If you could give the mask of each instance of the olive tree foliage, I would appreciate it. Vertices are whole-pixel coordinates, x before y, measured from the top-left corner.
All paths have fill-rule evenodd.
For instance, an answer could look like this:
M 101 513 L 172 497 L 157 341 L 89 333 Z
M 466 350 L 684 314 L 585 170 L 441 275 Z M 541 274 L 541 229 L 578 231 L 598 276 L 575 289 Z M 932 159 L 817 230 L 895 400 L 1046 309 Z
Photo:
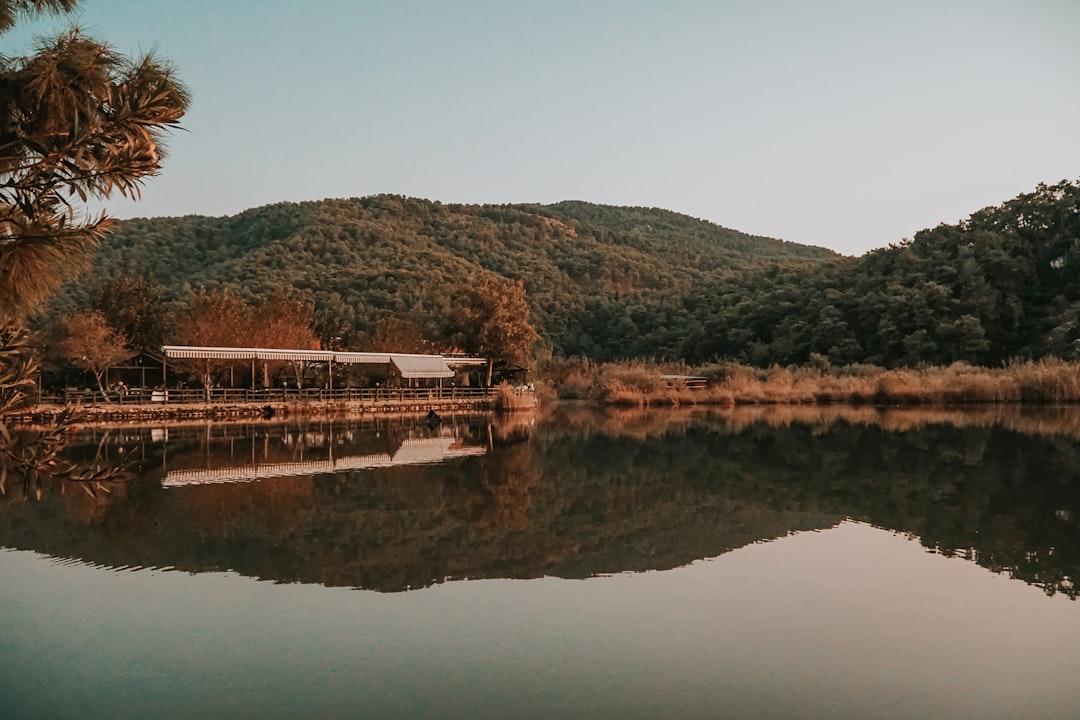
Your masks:
M 438 343 L 427 338 L 433 334 L 425 330 L 422 320 L 409 317 L 386 316 L 377 321 L 373 329 L 363 341 L 361 349 L 373 352 L 385 352 L 430 354 L 437 351 Z
M 250 333 L 253 339 L 251 344 L 257 347 L 308 350 L 320 349 L 320 340 L 314 328 L 316 321 L 313 306 L 284 287 L 272 288 L 267 296 L 253 306 L 253 311 L 250 321 Z M 261 361 L 263 386 L 270 387 L 271 377 L 280 373 L 288 366 L 298 387 L 303 383 L 303 362 Z
M 202 347 L 238 347 L 251 346 L 250 325 L 249 321 L 252 311 L 250 304 L 228 291 L 207 292 L 202 290 L 188 299 L 184 310 L 177 324 L 177 337 L 180 344 Z M 204 386 L 209 387 L 220 382 L 234 363 L 228 360 L 212 359 L 185 359 L 173 361 L 173 365 L 198 378 Z
M 491 382 L 492 366 L 499 360 L 525 365 L 529 363 L 539 336 L 531 321 L 530 311 L 523 282 L 503 278 L 490 273 L 475 275 L 456 296 L 456 309 L 455 326 L 451 335 L 452 341 L 467 352 L 485 356 L 489 359 L 487 385 Z
M 170 66 L 150 55 L 130 59 L 73 28 L 54 38 L 40 41 L 27 56 L 0 56 L 0 326 L 0 412 L 16 411 L 33 401 L 32 387 L 38 361 L 21 327 L 27 316 L 39 309 L 63 281 L 84 267 L 86 255 L 113 225 L 106 213 L 91 213 L 86 205 L 117 195 L 138 197 L 142 181 L 160 171 L 164 133 L 176 127 L 188 104 L 187 90 L 177 81 Z M 64 465 L 57 459 L 57 442 L 20 442 L 6 423 L 0 423 L 0 472 L 5 478 L 11 469 L 23 475 L 57 474 Z M 41 13 L 65 13 L 75 8 L 77 0 L 0 0 L 0 33 L 9 30 L 18 19 Z
M 314 329 L 316 315 L 310 304 L 285 288 L 276 286 L 265 297 L 252 303 L 228 291 L 220 290 L 209 292 L 202 290 L 188 298 L 182 318 L 178 322 L 177 336 L 181 344 L 204 347 L 245 347 L 311 350 L 319 349 L 320 341 Z M 174 360 L 174 365 L 195 376 L 207 387 L 222 383 L 237 367 L 236 361 L 215 359 Z M 286 361 L 264 361 L 260 362 L 263 387 L 271 387 L 271 378 L 290 368 L 298 385 L 302 378 L 302 366 Z
M 63 321 L 61 325 L 61 335 L 56 351 L 76 367 L 93 372 L 99 391 L 104 393 L 103 376 L 109 368 L 133 357 L 135 351 L 130 347 L 128 338 L 123 331 L 113 328 L 103 313 L 97 310 L 90 310 L 77 313 Z

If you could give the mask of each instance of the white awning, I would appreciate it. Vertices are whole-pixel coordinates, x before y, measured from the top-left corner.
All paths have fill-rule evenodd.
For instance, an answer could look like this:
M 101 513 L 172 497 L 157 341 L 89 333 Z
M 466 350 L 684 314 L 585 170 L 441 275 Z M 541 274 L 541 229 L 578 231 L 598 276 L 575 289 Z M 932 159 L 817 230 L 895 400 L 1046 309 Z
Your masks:
M 475 357 L 460 355 L 442 355 L 448 367 L 479 367 L 487 364 L 487 359 L 482 357 Z
M 464 446 L 459 439 L 451 436 L 441 436 L 429 438 L 408 438 L 403 440 L 401 445 L 393 456 L 393 464 L 400 465 L 433 464 L 442 462 L 450 458 L 472 455 L 484 455 L 486 451 L 486 446 Z
M 182 346 L 165 345 L 161 348 L 166 358 L 177 359 L 256 360 L 327 362 L 351 364 L 365 364 L 384 365 L 393 363 L 403 378 L 451 378 L 455 375 L 450 366 L 458 367 L 477 366 L 487 363 L 484 358 L 455 356 L 448 358 L 441 355 L 431 355 L 290 349 L 223 347 Z
M 245 482 L 269 478 L 300 476 L 356 470 L 382 468 L 399 465 L 433 464 L 460 457 L 485 455 L 487 451 L 486 445 L 461 445 L 459 439 L 450 437 L 405 439 L 402 445 L 392 456 L 384 453 L 312 461 L 271 463 L 211 469 L 188 469 L 168 470 L 161 483 L 164 488 L 217 483 Z
M 411 379 L 452 378 L 455 374 L 447 365 L 443 356 L 390 354 L 390 360 L 399 371 L 402 378 Z
M 330 362 L 356 364 L 386 364 L 390 362 L 390 355 L 386 353 L 356 352 L 341 352 L 318 350 L 258 348 L 176 346 L 166 345 L 161 348 L 167 358 L 193 359 L 264 360 L 291 361 Z

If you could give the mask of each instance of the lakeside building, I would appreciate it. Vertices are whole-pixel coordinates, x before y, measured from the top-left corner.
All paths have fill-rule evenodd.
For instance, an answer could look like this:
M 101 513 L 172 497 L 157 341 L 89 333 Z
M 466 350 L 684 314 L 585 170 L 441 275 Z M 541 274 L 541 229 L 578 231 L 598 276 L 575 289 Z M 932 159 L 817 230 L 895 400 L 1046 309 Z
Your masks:
M 163 347 L 162 371 L 163 383 L 168 381 L 168 360 L 179 361 L 189 373 L 203 360 L 206 375 L 210 374 L 210 363 L 229 362 L 231 378 L 235 378 L 235 368 L 242 364 L 244 371 L 250 363 L 251 388 L 255 390 L 259 364 L 287 363 L 300 370 L 296 375 L 299 387 L 303 382 L 305 366 L 314 365 L 325 369 L 325 379 L 321 384 L 328 388 L 335 388 L 335 383 L 348 388 L 355 380 L 361 386 L 369 382 L 384 387 L 443 387 L 445 382 L 466 387 L 481 385 L 481 370 L 489 361 L 485 358 L 459 355 L 390 353 L 288 349 L 184 346 L 167 345 Z M 339 369 L 335 382 L 335 367 Z

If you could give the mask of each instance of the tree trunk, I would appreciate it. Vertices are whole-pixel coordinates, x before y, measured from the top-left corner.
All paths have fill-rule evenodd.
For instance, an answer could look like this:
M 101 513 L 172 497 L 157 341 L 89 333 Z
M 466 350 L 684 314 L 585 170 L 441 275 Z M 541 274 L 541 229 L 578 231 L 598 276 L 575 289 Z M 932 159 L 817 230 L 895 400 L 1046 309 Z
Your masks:
M 104 371 L 92 371 L 94 375 L 99 389 L 102 393 L 104 397 L 106 403 L 111 402 L 106 391 L 102 381 L 102 378 L 104 374 Z

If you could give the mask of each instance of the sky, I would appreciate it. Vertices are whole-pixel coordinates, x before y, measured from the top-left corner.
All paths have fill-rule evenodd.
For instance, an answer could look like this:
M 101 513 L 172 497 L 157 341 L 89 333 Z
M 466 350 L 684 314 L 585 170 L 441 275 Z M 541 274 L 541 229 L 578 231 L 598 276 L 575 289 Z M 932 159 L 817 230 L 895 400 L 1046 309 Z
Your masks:
M 147 184 L 138 203 L 111 199 L 106 206 L 117 218 L 233 214 L 268 203 L 391 193 L 455 203 L 550 203 L 568 199 L 670 209 L 735 229 L 859 255 L 1035 189 L 1038 183 L 1080 179 L 1080 3 L 1076 0 L 798 0 L 426 0 L 291 0 L 84 0 L 74 22 L 127 55 L 152 51 L 173 63 L 194 97 L 182 131 L 172 135 L 163 172 Z M 72 18 L 22 24 L 0 37 L 0 54 L 25 55 L 36 38 L 70 26 Z

